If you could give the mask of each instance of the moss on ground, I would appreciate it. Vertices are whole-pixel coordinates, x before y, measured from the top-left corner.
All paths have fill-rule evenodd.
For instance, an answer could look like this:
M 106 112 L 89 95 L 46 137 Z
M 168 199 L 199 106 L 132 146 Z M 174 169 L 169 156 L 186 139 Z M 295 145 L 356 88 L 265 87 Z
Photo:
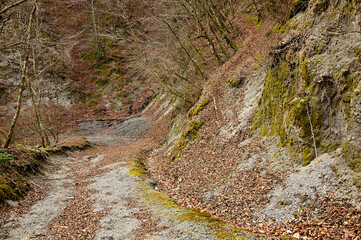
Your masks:
M 9 200 L 17 200 L 24 196 L 29 189 L 30 191 L 30 183 L 26 180 L 26 176 L 30 174 L 38 171 L 39 167 L 39 161 L 46 158 L 45 154 L 41 151 L 36 150 L 29 148 L 25 148 L 19 147 L 15 149 L 11 148 L 1 151 L 5 152 L 9 159 L 6 163 L 2 162 L 0 165 L 0 203 Z
M 132 160 L 129 163 L 129 165 L 130 175 L 139 176 L 146 175 L 147 173 L 147 169 L 145 165 L 145 161 L 147 157 L 144 151 L 140 150 L 138 150 L 138 151 L 131 155 Z
M 213 235 L 214 239 L 258 239 L 262 238 L 262 235 L 254 235 L 247 232 L 243 230 L 237 229 L 231 226 L 218 218 L 214 217 L 208 213 L 199 211 L 199 210 L 191 208 L 187 208 L 180 206 L 173 201 L 167 194 L 160 192 L 155 191 L 148 185 L 143 184 L 139 190 L 142 194 L 142 198 L 145 202 L 144 204 L 151 206 L 157 206 L 162 209 L 167 210 L 163 213 L 172 220 L 182 222 L 190 222 L 201 226 L 206 228 L 209 234 Z
M 193 110 L 191 108 L 191 110 L 188 114 L 188 119 L 192 119 L 194 117 L 198 116 L 199 113 L 207 106 L 210 101 L 210 100 L 211 99 L 207 98 L 203 100 L 202 103 L 198 104 Z
M 8 199 L 15 200 L 19 197 L 18 196 L 14 189 L 17 187 L 15 185 L 8 182 L 5 178 L 5 177 L 0 176 L 0 201 L 1 203 L 4 199 Z

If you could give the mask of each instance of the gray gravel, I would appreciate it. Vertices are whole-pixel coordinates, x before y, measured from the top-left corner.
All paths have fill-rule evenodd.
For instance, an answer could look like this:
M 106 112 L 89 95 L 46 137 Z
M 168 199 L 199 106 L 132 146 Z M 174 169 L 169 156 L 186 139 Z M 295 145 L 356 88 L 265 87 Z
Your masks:
M 88 141 L 90 143 L 94 145 L 103 146 L 114 146 L 127 144 L 134 143 L 130 138 L 123 136 L 119 136 L 104 134 L 96 134 L 94 135 L 86 136 L 86 138 Z
M 40 236 L 45 234 L 47 224 L 53 219 L 58 216 L 67 205 L 66 200 L 70 198 L 74 195 L 74 188 L 69 183 L 73 182 L 69 175 L 68 169 L 62 168 L 56 172 L 51 173 L 50 181 L 51 187 L 51 192 L 42 200 L 33 205 L 28 213 L 18 218 L 12 216 L 4 227 L 8 229 L 9 236 L 8 240 L 14 240 L 25 239 L 30 236 Z M 54 162 L 56 161 L 58 166 L 61 161 L 72 161 L 72 158 L 54 158 Z
M 100 228 L 96 234 L 95 239 L 135 239 L 135 231 L 141 226 L 141 222 L 133 216 L 139 210 L 136 208 L 128 208 L 126 204 L 126 199 L 134 199 L 140 207 L 149 210 L 153 218 L 157 220 L 157 226 L 168 226 L 165 230 L 146 235 L 144 239 L 164 240 L 173 239 L 227 239 L 231 236 L 235 239 L 251 239 L 255 237 L 243 231 L 236 232 L 230 225 L 194 210 L 186 209 L 176 205 L 166 194 L 157 191 L 152 187 L 148 181 L 143 181 L 141 177 L 130 175 L 127 165 L 120 163 L 106 166 L 105 168 L 111 167 L 113 170 L 101 176 L 94 178 L 94 182 L 88 187 L 97 191 L 90 196 L 90 200 L 95 200 L 94 211 L 109 210 L 109 214 L 101 218 L 100 223 Z M 93 160 L 94 164 L 98 164 L 100 158 Z

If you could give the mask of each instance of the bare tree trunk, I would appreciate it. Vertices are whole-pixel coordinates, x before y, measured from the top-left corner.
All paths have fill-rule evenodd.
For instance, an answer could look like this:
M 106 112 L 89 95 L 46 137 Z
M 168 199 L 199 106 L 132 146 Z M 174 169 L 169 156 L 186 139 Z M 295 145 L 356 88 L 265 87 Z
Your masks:
M 40 111 L 40 97 L 37 97 L 37 101 L 36 98 L 36 94 L 34 89 L 31 83 L 31 79 L 29 77 L 28 80 L 28 85 L 31 98 L 33 106 L 34 113 L 36 118 L 37 127 L 38 127 L 43 147 L 46 147 L 50 145 L 50 141 L 45 128 L 42 122 Z M 33 65 L 33 73 L 35 77 L 35 78 L 39 78 L 38 72 L 36 69 L 36 64 L 35 49 L 33 48 L 32 47 Z
M 31 96 L 33 107 L 34 112 L 36 119 L 37 126 L 39 130 L 39 132 L 42 142 L 42 146 L 45 147 L 49 146 L 50 145 L 50 141 L 45 128 L 42 122 L 42 121 L 39 109 L 40 104 L 35 98 L 35 91 L 32 86 L 31 84 L 31 80 L 29 79 L 28 78 L 28 83 L 29 91 Z
M 30 48 L 30 44 L 31 32 L 33 17 L 35 15 L 36 9 L 36 1 L 34 1 L 33 9 L 30 15 L 29 20 L 27 31 L 28 36 L 27 37 L 27 45 L 26 47 L 25 58 L 22 70 L 20 87 L 17 102 L 18 103 L 17 107 L 16 112 L 11 123 L 7 138 L 4 144 L 3 148 L 8 148 L 12 139 L 16 123 L 19 116 L 21 107 L 20 107 L 22 99 L 24 88 L 25 90 L 25 84 L 28 66 L 29 62 Z
M 91 0 L 91 9 L 92 17 L 93 27 L 95 38 L 96 43 L 97 45 L 99 44 L 98 39 L 97 25 L 96 22 L 95 13 L 94 0 Z

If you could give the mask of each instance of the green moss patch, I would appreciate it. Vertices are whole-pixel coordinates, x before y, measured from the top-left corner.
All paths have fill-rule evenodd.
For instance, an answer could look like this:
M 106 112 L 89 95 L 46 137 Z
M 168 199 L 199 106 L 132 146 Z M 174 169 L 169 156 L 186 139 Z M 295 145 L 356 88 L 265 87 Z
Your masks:
M 227 79 L 227 85 L 230 87 L 237 88 L 244 82 L 245 78 L 246 77 L 236 76 L 232 76 Z
M 169 196 L 164 193 L 154 191 L 151 187 L 144 184 L 138 189 L 142 194 L 142 198 L 145 205 L 150 206 L 157 206 L 164 210 L 165 217 L 178 222 L 188 222 L 193 223 L 196 225 L 200 225 L 206 228 L 209 234 L 213 235 L 214 239 L 259 239 L 265 236 L 259 235 L 251 234 L 243 230 L 237 229 L 226 223 L 218 218 L 213 217 L 210 213 L 202 212 L 196 209 L 183 207 L 175 203 Z
M 193 121 L 189 122 L 186 128 L 186 129 L 179 139 L 175 144 L 170 153 L 170 155 L 169 159 L 172 161 L 176 161 L 181 155 L 182 150 L 187 146 L 189 142 L 193 140 L 198 136 L 198 132 L 201 127 L 203 126 L 204 122 L 202 121 Z
M 343 112 L 345 120 L 351 125 L 353 124 L 352 105 L 352 99 L 355 98 L 355 90 L 359 84 L 360 78 L 357 73 L 353 73 L 345 67 L 334 71 L 332 79 L 326 78 L 321 80 L 319 76 L 314 76 L 310 70 L 310 66 L 322 67 L 324 63 L 315 58 L 312 61 L 308 58 L 304 58 L 292 51 L 290 51 L 278 59 L 278 64 L 273 66 L 269 71 L 265 81 L 265 85 L 253 125 L 253 131 L 258 130 L 265 136 L 277 136 L 280 140 L 280 145 L 289 149 L 292 157 L 304 165 L 309 164 L 315 157 L 317 152 L 326 152 L 334 150 L 336 146 L 340 146 L 342 139 L 331 131 L 330 123 L 335 122 L 333 111 Z M 356 164 L 350 163 L 353 167 Z
M 345 157 L 350 168 L 356 172 L 361 173 L 361 150 L 360 146 L 353 144 L 349 142 L 344 142 L 342 145 L 343 153 L 344 157 Z
M 199 113 L 207 106 L 210 101 L 210 100 L 211 99 L 207 98 L 203 100 L 202 103 L 198 104 L 193 110 L 191 108 L 191 110 L 188 114 L 188 119 L 190 119 L 196 116 L 198 116 Z
M 1 203 L 7 200 L 17 200 L 24 196 L 29 189 L 30 191 L 30 183 L 25 179 L 28 175 L 39 171 L 39 161 L 46 159 L 46 155 L 41 151 L 28 148 L 19 147 L 15 149 L 11 148 L 6 150 L 2 149 L 0 150 L 1 156 L 5 162 L 0 163 L 0 203 Z
M 145 161 L 147 157 L 145 152 L 141 150 L 138 150 L 138 151 L 131 155 L 132 160 L 129 163 L 130 175 L 140 176 L 142 175 L 146 175 L 147 173 L 147 169 L 145 163 Z

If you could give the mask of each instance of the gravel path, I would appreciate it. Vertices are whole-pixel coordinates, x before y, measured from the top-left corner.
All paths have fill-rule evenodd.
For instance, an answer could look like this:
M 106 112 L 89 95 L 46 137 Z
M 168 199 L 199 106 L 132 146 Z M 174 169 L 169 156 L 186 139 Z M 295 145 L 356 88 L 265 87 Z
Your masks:
M 91 135 L 88 140 L 96 142 L 98 146 L 78 153 L 72 157 L 54 158 L 53 163 L 61 166 L 56 170 L 45 170 L 50 187 L 43 199 L 35 203 L 26 214 L 12 216 L 2 229 L 7 231 L 8 239 L 100 239 L 115 240 L 124 239 L 260 239 L 264 237 L 251 235 L 245 231 L 235 230 L 229 225 L 204 213 L 178 206 L 165 194 L 157 191 L 156 184 L 142 175 L 132 175 L 129 168 L 130 155 L 146 144 L 141 141 L 131 140 L 132 135 L 125 139 L 115 135 L 111 136 L 105 135 Z M 137 121 L 144 124 L 149 125 L 147 121 Z M 127 135 L 126 131 L 122 128 L 122 134 Z M 134 130 L 134 119 L 131 124 Z

